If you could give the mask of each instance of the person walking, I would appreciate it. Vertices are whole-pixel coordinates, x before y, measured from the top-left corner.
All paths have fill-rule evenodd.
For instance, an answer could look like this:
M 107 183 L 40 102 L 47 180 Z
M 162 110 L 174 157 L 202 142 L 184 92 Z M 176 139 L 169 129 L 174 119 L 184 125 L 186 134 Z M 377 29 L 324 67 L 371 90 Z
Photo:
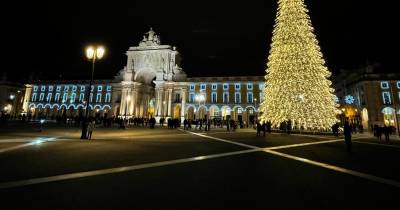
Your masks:
M 344 134 L 345 140 L 347 151 L 347 152 L 351 153 L 352 151 L 352 144 L 351 139 L 352 131 L 351 131 L 352 129 L 349 123 L 348 119 L 347 117 L 344 125 Z
M 385 137 L 385 141 L 389 141 L 391 139 L 389 139 L 391 127 L 389 127 L 385 125 L 383 128 L 383 132 Z
M 92 120 L 90 120 L 88 124 L 87 133 L 87 139 L 90 140 L 91 140 L 93 131 L 95 126 L 94 121 Z
M 261 125 L 258 121 L 256 124 L 256 132 L 257 130 L 256 136 L 260 136 L 261 129 Z

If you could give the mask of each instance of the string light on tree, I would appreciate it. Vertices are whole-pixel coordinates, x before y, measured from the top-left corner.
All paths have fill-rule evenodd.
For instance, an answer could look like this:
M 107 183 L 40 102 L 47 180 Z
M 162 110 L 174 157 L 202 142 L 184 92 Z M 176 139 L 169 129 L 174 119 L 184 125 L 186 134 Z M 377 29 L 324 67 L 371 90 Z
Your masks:
M 318 128 L 329 128 L 337 122 L 336 114 L 341 111 L 337 109 L 336 96 L 333 94 L 334 90 L 331 86 L 331 82 L 328 78 L 332 75 L 325 65 L 325 62 L 312 27 L 308 12 L 303 0 L 279 0 L 276 21 L 273 33 L 271 48 L 268 60 L 266 73 L 266 86 L 264 90 L 265 98 L 261 105 L 262 116 L 262 120 L 269 120 L 272 124 L 276 126 L 285 121 L 291 120 L 293 125 L 302 126 L 309 129 Z

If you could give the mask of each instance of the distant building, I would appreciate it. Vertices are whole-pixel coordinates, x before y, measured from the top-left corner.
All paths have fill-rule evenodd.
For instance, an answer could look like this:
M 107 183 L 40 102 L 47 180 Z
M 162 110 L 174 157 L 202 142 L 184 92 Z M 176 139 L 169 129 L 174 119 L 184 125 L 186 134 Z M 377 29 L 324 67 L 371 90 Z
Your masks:
M 350 71 L 342 71 L 339 75 L 335 77 L 335 87 L 339 102 L 341 106 L 340 108 L 343 112 L 342 121 L 344 117 L 349 117 L 355 124 L 362 124 L 365 129 L 370 128 L 375 124 L 381 126 L 385 125 L 397 127 L 397 119 L 400 112 L 400 74 L 386 73 L 378 73 L 378 66 L 369 65 L 365 68 L 358 69 Z
M 91 116 L 108 117 L 114 116 L 123 118 L 142 117 L 148 118 L 152 116 L 157 118 L 194 119 L 216 118 L 221 119 L 231 119 L 250 122 L 254 120 L 258 109 L 258 103 L 263 99 L 264 77 L 204 77 L 188 78 L 180 66 L 181 58 L 176 48 L 169 45 L 161 45 L 160 39 L 152 29 L 144 35 L 144 37 L 138 46 L 130 47 L 127 52 L 127 66 L 121 70 L 115 78 L 107 81 L 96 81 L 91 89 L 90 104 Z M 86 106 L 85 92 L 88 87 L 88 81 L 45 81 L 26 85 L 25 102 L 23 106 L 24 113 L 29 113 L 36 117 L 44 117 L 49 118 L 61 115 L 68 117 L 82 116 Z
M 1 110 L 0 111 L 1 115 L 6 114 L 8 115 L 12 118 L 17 117 L 22 111 L 22 107 L 24 96 L 25 89 L 23 85 L 14 82 L 6 81 L 6 78 L 3 78 L 0 82 L 0 106 Z

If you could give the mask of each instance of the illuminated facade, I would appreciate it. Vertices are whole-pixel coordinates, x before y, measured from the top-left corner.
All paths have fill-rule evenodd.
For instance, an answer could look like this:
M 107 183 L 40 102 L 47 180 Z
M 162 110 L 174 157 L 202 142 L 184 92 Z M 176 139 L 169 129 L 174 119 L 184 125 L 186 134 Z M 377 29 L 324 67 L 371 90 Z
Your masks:
M 343 111 L 342 117 L 349 117 L 355 124 L 362 124 L 365 129 L 369 128 L 373 125 L 383 126 L 384 125 L 397 127 L 397 123 L 400 113 L 400 74 L 379 74 L 377 69 L 372 66 L 348 72 L 343 72 L 335 78 L 336 82 L 335 86 L 337 93 L 339 104 L 340 102 L 342 113 Z
M 1 115 L 6 114 L 10 115 L 12 117 L 16 117 L 22 110 L 22 105 L 24 93 L 24 87 L 20 84 L 12 82 L 6 81 L 6 78 L 3 78 L 0 82 L 0 106 L 1 110 L 0 111 Z
M 59 81 L 51 81 L 42 83 L 26 85 L 25 98 L 23 108 L 24 112 L 39 116 L 48 118 L 62 115 L 70 117 L 83 115 L 83 111 L 86 107 L 86 88 L 88 88 L 88 83 L 71 81 L 67 82 Z M 90 95 L 90 110 L 92 110 L 92 115 L 96 115 L 107 116 L 112 110 L 112 95 L 113 87 L 108 81 L 96 81 L 94 86 L 92 84 Z
M 161 45 L 159 36 L 152 29 L 144 35 L 138 46 L 130 47 L 126 53 L 127 57 L 127 64 L 112 81 L 96 81 L 91 90 L 90 110 L 92 116 L 115 117 L 127 118 L 138 117 L 172 118 L 177 119 L 196 119 L 215 118 L 223 120 L 227 118 L 244 121 L 254 121 L 258 108 L 258 103 L 263 99 L 264 77 L 203 77 L 189 78 L 180 66 L 181 58 L 176 48 L 169 45 Z M 49 81 L 27 85 L 23 107 L 24 112 L 47 118 L 62 115 L 69 117 L 83 116 L 85 108 L 85 93 L 89 81 Z

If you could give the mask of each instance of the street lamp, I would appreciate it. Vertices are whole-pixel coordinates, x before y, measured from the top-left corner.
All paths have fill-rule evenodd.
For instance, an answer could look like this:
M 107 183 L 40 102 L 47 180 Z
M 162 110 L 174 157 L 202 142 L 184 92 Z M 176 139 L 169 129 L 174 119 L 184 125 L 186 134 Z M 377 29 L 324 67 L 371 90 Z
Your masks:
M 96 60 L 97 60 L 101 59 L 104 55 L 105 51 L 104 47 L 100 46 L 96 47 L 90 46 L 86 48 L 86 55 L 87 59 L 92 61 L 92 65 L 91 78 L 87 92 L 86 97 L 86 107 L 85 116 L 84 120 L 82 124 L 82 130 L 81 139 L 87 139 L 87 125 L 88 111 L 90 103 L 90 99 L 91 85 L 92 87 L 94 73 L 95 65 Z

